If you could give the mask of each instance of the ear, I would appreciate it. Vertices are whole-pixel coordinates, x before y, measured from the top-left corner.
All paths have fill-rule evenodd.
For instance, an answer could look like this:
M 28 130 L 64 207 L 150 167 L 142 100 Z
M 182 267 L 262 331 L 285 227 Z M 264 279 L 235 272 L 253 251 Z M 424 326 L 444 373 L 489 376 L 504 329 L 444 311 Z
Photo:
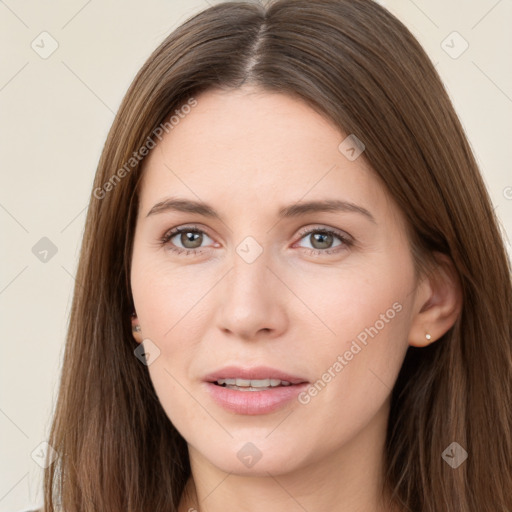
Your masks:
M 143 339 L 141 329 L 136 313 L 134 313 L 136 312 L 132 313 L 131 318 L 132 334 L 137 343 L 142 343 Z
M 427 275 L 422 278 L 417 287 L 414 308 L 414 314 L 409 335 L 409 345 L 417 347 L 424 347 L 442 337 L 455 323 L 462 309 L 462 292 L 459 278 L 452 260 L 446 255 L 439 253 L 434 253 L 436 264 Z

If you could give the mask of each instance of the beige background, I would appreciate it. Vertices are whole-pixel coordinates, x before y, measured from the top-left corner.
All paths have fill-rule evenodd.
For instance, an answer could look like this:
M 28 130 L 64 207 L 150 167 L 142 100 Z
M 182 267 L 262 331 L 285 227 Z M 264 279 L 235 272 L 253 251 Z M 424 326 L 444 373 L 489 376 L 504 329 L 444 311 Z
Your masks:
M 194 13 L 206 7 L 214 0 L 152 0 L 145 2 L 106 0 L 75 0 L 64 2 L 8 1 L 0 2 L 0 139 L 2 146 L 2 188 L 0 194 L 0 224 L 3 238 L 0 295 L 2 345 L 0 395 L 1 462 L 0 469 L 0 512 L 17 510 L 42 503 L 42 470 L 30 456 L 47 436 L 57 385 L 85 212 L 98 158 L 115 112 L 132 78 L 151 52 L 170 31 Z M 505 0 L 389 0 L 382 3 L 411 29 L 430 55 L 447 86 L 479 162 L 497 212 L 506 231 L 512 239 L 512 131 L 511 127 L 512 101 L 512 2 Z M 44 264 L 31 250 L 42 237 L 50 239 L 58 251 Z M 45 59 L 39 55 L 52 49 L 51 45 L 59 44 L 55 52 Z M 463 49 L 466 40 L 470 47 L 457 58 L 452 58 Z

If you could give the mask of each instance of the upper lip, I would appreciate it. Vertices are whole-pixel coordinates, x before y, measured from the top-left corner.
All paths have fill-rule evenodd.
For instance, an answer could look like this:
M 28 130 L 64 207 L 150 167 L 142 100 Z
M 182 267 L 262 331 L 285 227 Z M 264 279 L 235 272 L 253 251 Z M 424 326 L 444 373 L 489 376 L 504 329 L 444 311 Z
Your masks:
M 222 379 L 235 379 L 237 378 L 249 380 L 277 379 L 283 381 L 287 381 L 293 384 L 298 384 L 308 382 L 307 380 L 299 376 L 290 374 L 274 368 L 262 366 L 254 367 L 247 367 L 227 366 L 209 374 L 204 377 L 204 381 L 212 383 Z

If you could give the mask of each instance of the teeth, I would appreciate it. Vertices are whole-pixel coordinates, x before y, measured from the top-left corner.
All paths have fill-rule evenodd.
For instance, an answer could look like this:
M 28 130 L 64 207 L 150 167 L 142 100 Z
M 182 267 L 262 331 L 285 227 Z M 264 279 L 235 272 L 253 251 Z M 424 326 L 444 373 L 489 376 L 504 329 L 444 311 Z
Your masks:
M 234 379 L 221 379 L 217 380 L 217 384 L 228 387 L 234 386 L 239 387 L 264 388 L 274 387 L 281 386 L 288 386 L 292 384 L 288 381 L 282 381 L 278 379 L 261 379 L 257 380 L 253 379 L 251 380 L 245 379 L 238 378 Z

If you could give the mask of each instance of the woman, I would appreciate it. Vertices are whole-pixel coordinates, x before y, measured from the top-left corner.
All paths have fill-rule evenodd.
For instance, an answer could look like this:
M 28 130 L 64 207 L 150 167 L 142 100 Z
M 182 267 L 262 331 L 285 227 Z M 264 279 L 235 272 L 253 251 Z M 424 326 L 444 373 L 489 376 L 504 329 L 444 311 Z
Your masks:
M 213 6 L 179 26 L 154 52 L 137 75 L 116 116 L 99 163 L 87 217 L 57 405 L 49 442 L 59 455 L 45 475 L 45 510 L 208 511 L 228 510 L 451 511 L 504 511 L 512 509 L 511 319 L 512 291 L 509 265 L 493 209 L 465 135 L 434 67 L 410 32 L 386 10 L 369 0 L 277 0 L 266 5 L 232 2 Z

